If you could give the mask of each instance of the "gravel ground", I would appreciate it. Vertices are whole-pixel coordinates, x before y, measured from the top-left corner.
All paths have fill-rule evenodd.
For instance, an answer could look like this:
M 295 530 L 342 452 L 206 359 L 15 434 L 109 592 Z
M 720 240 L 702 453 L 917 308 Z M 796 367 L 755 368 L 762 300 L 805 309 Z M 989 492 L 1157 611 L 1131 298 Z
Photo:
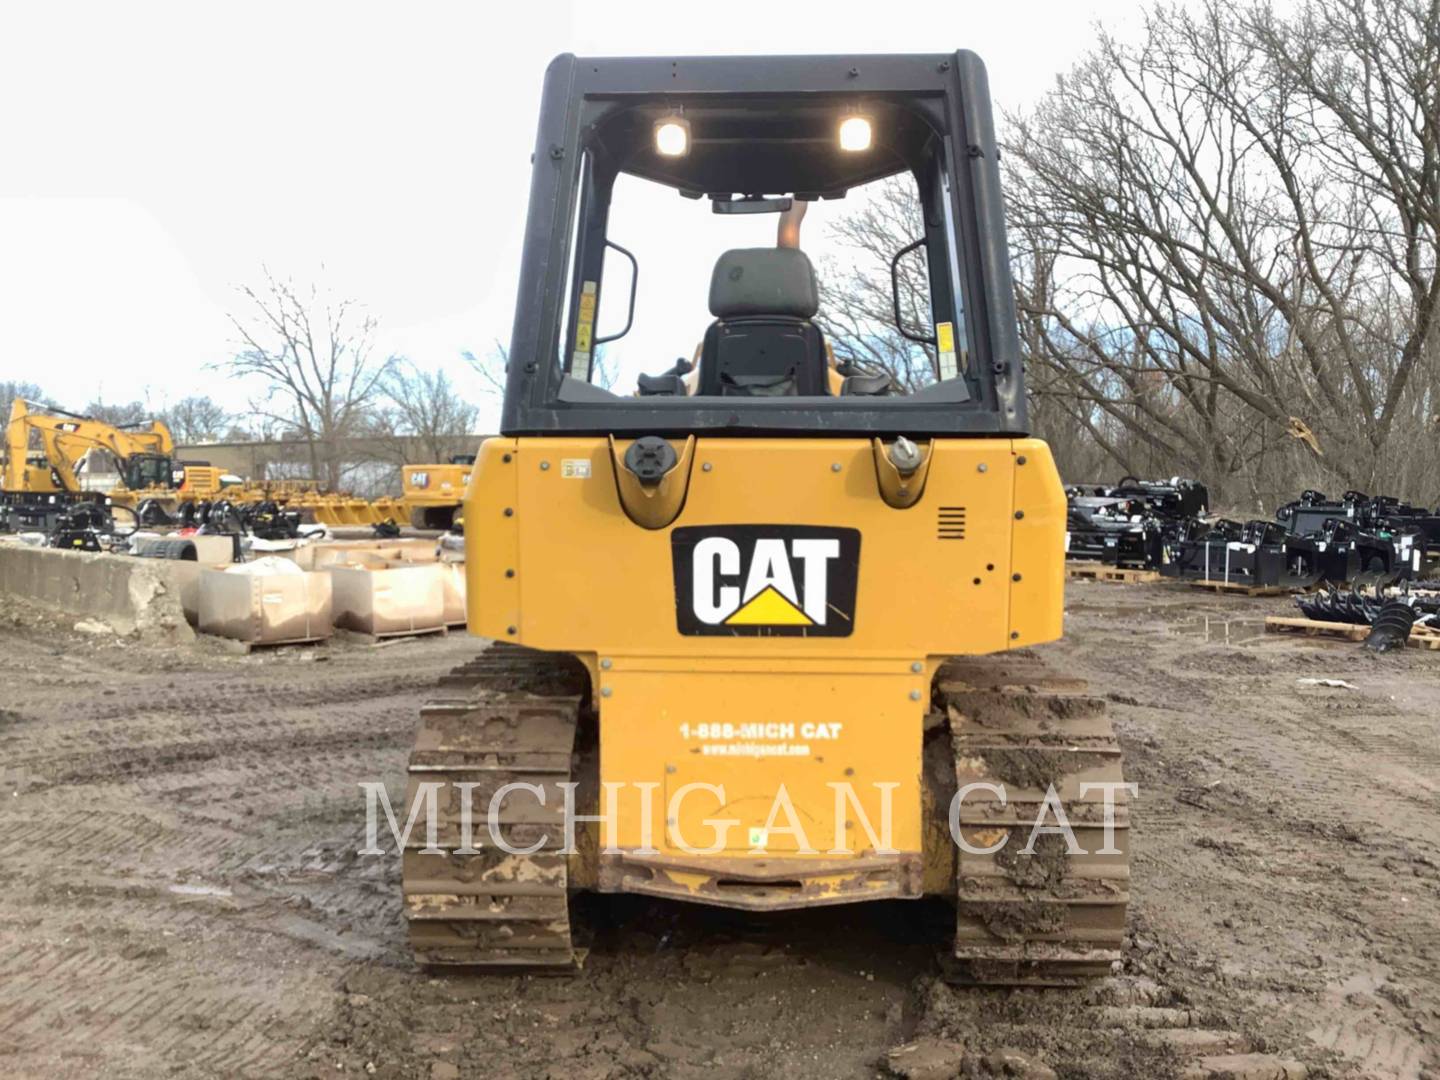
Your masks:
M 356 857 L 365 823 L 360 781 L 386 779 L 398 792 L 419 703 L 439 676 L 480 649 L 466 636 L 233 655 L 205 644 L 165 650 L 72 630 L 10 603 L 0 615 L 0 1058 L 8 1075 L 199 1076 L 740 1076 L 1165 1076 L 1170 1075 L 1440 1077 L 1440 732 L 1440 652 L 1373 656 L 1353 645 L 1261 636 L 1259 620 L 1287 602 L 1212 596 L 1176 586 L 1072 584 L 1067 641 L 1041 651 L 1054 669 L 1081 676 L 1108 698 L 1141 796 L 1134 805 L 1132 922 L 1124 973 L 1090 991 L 976 991 L 949 986 L 939 975 L 950 916 L 944 902 L 865 905 L 767 918 L 625 897 L 577 901 L 594 940 L 578 977 L 428 978 L 409 963 L 393 861 Z M 1354 689 L 1301 684 L 1304 678 L 1344 678 Z

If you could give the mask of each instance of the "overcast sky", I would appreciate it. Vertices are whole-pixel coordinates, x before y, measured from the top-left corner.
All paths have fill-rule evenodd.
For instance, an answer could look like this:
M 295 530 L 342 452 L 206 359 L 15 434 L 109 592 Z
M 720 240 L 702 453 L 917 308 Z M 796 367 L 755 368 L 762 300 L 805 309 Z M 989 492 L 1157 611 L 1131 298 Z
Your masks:
M 1123 31 L 1137 18 L 1133 0 L 1031 0 L 1025 3 L 844 3 L 772 9 L 742 4 L 723 9 L 665 3 L 359 3 L 353 2 L 137 3 L 33 3 L 5 5 L 0 27 L 0 379 L 32 379 L 65 404 L 145 399 L 153 406 L 204 392 L 239 410 L 250 391 L 210 368 L 234 350 L 226 313 L 237 308 L 235 286 L 257 280 L 262 264 L 304 281 L 317 278 L 364 303 L 381 322 L 380 348 L 453 373 L 478 401 L 484 384 L 467 374 L 460 351 L 486 352 L 509 335 L 539 91 L 546 62 L 556 53 L 612 55 L 977 51 L 987 63 L 997 108 L 1033 102 L 1092 40 L 1095 20 Z M 657 352 L 652 371 L 689 352 L 705 327 L 666 327 L 656 315 L 631 348 Z M 704 284 L 714 253 L 690 254 L 689 277 Z

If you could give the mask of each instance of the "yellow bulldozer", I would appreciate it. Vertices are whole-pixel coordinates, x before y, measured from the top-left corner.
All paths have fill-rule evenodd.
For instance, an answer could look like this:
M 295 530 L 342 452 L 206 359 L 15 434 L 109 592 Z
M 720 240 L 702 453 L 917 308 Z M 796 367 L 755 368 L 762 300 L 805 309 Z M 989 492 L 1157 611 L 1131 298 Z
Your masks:
M 450 529 L 455 523 L 475 460 L 475 454 L 452 455 L 447 463 L 405 465 L 402 470 L 402 498 L 408 510 L 411 525 L 417 529 Z
M 409 770 L 410 807 L 433 806 L 434 832 L 405 839 L 403 893 L 411 940 L 423 966 L 573 968 L 585 947 L 569 901 L 577 890 L 636 894 L 759 912 L 942 895 L 955 906 L 954 969 L 960 977 L 998 984 L 1064 984 L 1107 973 L 1120 956 L 1128 891 L 1128 808 L 1118 746 L 1101 701 L 1047 668 L 1035 648 L 1062 636 L 1066 502 L 1048 446 L 1030 435 L 989 97 L 982 61 L 963 51 L 940 55 L 637 59 L 557 57 L 545 76 L 500 433 L 482 444 L 465 496 L 469 630 L 494 644 L 446 679 L 423 711 Z M 594 382 L 603 297 L 629 326 L 663 314 L 634 304 L 642 265 L 606 233 L 616 181 L 627 176 L 651 199 L 686 198 L 696 215 L 725 214 L 741 236 L 739 215 L 778 214 L 776 243 L 727 249 L 716 258 L 697 358 L 612 391 Z M 864 358 L 873 344 L 825 319 L 815 268 L 797 241 L 800 215 L 818 200 L 868 198 L 868 187 L 899 175 L 913 180 L 915 236 L 891 261 L 892 322 L 925 369 L 910 385 Z M 897 267 L 915 257 L 926 280 L 920 321 L 907 322 Z M 607 249 L 633 265 L 606 282 Z M 693 260 L 695 249 L 677 234 L 668 254 Z

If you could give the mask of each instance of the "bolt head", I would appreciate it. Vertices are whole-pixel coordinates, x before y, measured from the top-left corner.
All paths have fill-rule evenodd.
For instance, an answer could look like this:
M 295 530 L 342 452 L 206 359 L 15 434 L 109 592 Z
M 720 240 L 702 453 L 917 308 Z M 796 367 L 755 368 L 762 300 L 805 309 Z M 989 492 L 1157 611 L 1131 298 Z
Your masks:
M 708 472 L 712 471 L 713 466 L 710 462 L 706 462 L 702 464 L 702 471 Z
M 909 694 L 910 700 L 915 701 L 920 701 L 922 696 L 920 690 L 912 690 Z
M 977 465 L 977 471 L 980 473 L 986 473 L 988 470 L 988 465 L 983 462 Z
M 600 659 L 600 667 L 607 670 L 612 667 L 612 660 L 608 658 Z
M 837 473 L 842 472 L 842 467 L 840 463 L 836 462 L 831 464 L 831 471 Z
M 608 697 L 612 696 L 613 691 L 611 687 L 607 686 L 602 688 L 601 693 L 601 697 Z
M 923 664 L 919 661 L 911 663 L 911 670 L 915 673 L 919 673 L 923 671 Z
M 550 467 L 550 463 L 547 461 L 541 461 L 540 464 L 540 469 L 543 471 L 548 471 Z

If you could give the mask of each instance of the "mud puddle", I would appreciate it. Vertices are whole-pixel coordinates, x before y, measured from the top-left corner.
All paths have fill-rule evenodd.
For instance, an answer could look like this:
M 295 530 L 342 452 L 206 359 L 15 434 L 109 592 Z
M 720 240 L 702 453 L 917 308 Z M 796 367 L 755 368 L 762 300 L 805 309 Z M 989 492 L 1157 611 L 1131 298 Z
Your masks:
M 1168 625 L 1165 632 L 1170 635 L 1196 639 L 1207 644 L 1220 644 L 1236 646 L 1252 646 L 1266 640 L 1264 618 L 1216 616 L 1208 614 Z

